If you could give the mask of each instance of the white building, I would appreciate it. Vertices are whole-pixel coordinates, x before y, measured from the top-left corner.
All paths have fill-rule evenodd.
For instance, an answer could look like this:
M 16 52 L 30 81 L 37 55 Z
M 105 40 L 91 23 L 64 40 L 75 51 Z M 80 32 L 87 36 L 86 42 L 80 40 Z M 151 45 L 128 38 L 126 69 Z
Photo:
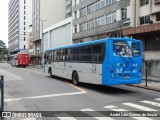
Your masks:
M 8 42 L 9 52 L 13 54 L 21 51 L 26 51 L 28 48 L 28 37 L 27 39 L 28 33 L 28 27 L 31 23 L 32 25 L 32 1 L 30 0 L 10 0 L 8 6 Z
M 64 0 L 32 0 L 33 4 L 33 9 L 32 20 L 33 18 L 32 25 L 32 35 L 33 41 L 35 44 L 35 55 L 39 55 L 41 54 L 43 50 L 41 42 L 42 34 L 42 29 L 44 29 L 50 26 L 55 24 L 60 21 L 65 19 L 66 14 L 65 9 L 66 11 L 65 5 L 66 7 L 66 1 Z
M 44 53 L 46 49 L 50 48 L 54 48 L 62 46 L 64 46 L 72 44 L 72 25 L 71 27 L 72 23 L 72 18 L 70 17 L 52 26 L 45 29 L 44 28 L 43 34 L 43 38 L 44 42 L 43 46 L 44 50 L 43 48 L 44 52 L 43 50 Z

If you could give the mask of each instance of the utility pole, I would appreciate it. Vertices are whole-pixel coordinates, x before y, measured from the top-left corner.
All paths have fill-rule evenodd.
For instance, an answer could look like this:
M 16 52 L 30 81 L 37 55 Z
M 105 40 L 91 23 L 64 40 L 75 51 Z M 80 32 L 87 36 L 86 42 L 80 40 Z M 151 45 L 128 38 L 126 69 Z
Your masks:
M 42 22 L 41 25 L 41 55 L 42 59 L 40 60 L 43 60 L 43 42 L 44 44 L 43 39 L 43 22 L 48 20 L 40 19 L 38 19 Z M 42 62 L 42 64 L 43 64 L 43 63 Z

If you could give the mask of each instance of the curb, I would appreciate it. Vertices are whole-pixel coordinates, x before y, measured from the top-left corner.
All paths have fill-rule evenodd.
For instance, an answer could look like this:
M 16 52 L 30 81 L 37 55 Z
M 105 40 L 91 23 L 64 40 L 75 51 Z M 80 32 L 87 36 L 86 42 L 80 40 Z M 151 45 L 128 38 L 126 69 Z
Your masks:
M 160 89 L 153 88 L 144 86 L 134 85 L 128 85 L 132 87 L 143 88 L 148 90 L 152 90 L 155 91 L 160 92 Z

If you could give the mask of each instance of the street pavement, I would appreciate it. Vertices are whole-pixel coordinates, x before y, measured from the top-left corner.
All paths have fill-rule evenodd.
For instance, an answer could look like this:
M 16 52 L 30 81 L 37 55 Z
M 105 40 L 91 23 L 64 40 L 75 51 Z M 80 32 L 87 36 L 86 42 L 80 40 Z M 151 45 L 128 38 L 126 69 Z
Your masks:
M 160 112 L 160 92 L 148 89 L 144 89 L 144 83 L 142 83 L 143 88 L 132 86 L 125 85 L 113 86 L 105 86 L 89 84 L 82 83 L 80 86 L 74 86 L 70 80 L 59 78 L 50 78 L 47 74 L 43 73 L 43 69 L 27 68 L 20 68 L 12 67 L 8 64 L 4 63 L 5 64 L 0 64 L 0 74 L 4 75 L 5 82 L 4 86 L 5 104 L 5 111 L 64 111 L 63 115 L 62 113 L 53 118 L 5 118 L 11 120 L 70 120 L 123 120 L 155 120 L 159 120 L 160 118 L 156 117 L 114 117 L 105 117 L 100 111 L 119 111 L 120 113 L 123 111 L 145 111 Z M 74 117 L 69 114 L 65 111 L 80 111 L 88 115 L 94 117 Z M 152 81 L 152 85 L 148 82 L 148 87 L 157 85 L 160 83 L 153 83 Z M 88 111 L 96 111 L 94 112 L 86 112 Z M 155 87 L 160 89 L 160 87 Z

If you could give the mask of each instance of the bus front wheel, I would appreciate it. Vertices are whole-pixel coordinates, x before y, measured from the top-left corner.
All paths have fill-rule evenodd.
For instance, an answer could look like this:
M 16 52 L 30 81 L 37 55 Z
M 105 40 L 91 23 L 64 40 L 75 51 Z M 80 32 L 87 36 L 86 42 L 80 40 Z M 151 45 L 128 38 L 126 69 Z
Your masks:
M 74 72 L 72 76 L 72 80 L 74 85 L 78 86 L 79 84 L 79 77 L 77 72 Z
M 52 71 L 51 67 L 49 70 L 50 76 L 52 78 L 53 78 Z

